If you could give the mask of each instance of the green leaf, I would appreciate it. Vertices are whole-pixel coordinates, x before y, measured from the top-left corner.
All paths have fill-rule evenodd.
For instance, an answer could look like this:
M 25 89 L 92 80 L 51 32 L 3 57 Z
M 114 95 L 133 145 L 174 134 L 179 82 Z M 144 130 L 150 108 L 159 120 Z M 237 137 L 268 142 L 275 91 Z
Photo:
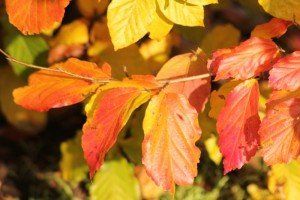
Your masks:
M 92 183 L 90 187 L 90 192 L 91 200 L 133 200 L 140 199 L 140 190 L 139 185 L 137 180 L 134 176 L 134 172 L 133 167 L 124 159 L 120 159 L 122 160 L 117 160 L 105 162 L 101 169 L 97 172 Z
M 2 18 L 1 23 L 4 29 L 4 35 L 3 42 L 5 50 L 8 53 L 13 57 L 23 62 L 30 64 L 42 65 L 42 66 L 46 65 L 47 55 L 49 48 L 47 43 L 42 37 L 38 36 L 27 36 L 23 35 L 8 22 L 6 18 Z M 26 75 L 30 72 L 28 68 L 22 65 L 15 63 L 11 63 L 14 71 L 17 75 Z
M 60 162 L 60 168 L 62 175 L 63 179 L 71 183 L 72 186 L 77 186 L 79 182 L 87 178 L 88 167 L 84 159 L 83 152 L 81 146 L 81 139 L 82 133 L 78 132 L 75 138 L 74 138 L 62 143 L 60 147 L 62 155 L 62 158 Z

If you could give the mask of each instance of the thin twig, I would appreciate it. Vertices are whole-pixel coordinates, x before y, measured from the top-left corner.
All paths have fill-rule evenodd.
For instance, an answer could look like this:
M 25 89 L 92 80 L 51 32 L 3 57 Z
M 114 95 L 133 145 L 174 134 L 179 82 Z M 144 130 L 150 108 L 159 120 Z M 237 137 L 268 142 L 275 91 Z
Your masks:
M 164 84 L 171 84 L 175 83 L 186 82 L 195 80 L 199 79 L 203 79 L 207 78 L 211 76 L 208 72 L 207 74 L 203 74 L 194 76 L 186 77 L 174 79 L 167 79 L 157 80 L 159 83 Z
M 111 81 L 109 79 L 105 80 L 96 79 L 89 77 L 83 76 L 76 74 L 75 74 L 64 69 L 58 66 L 57 65 L 56 69 L 54 68 L 49 68 L 35 65 L 26 63 L 18 60 L 14 58 L 1 49 L 0 48 L 0 53 L 1 53 L 5 56 L 7 60 L 15 63 L 23 65 L 30 68 L 41 70 L 49 71 L 54 72 L 63 73 L 67 75 L 71 76 L 75 78 L 82 79 L 93 82 L 102 83 L 107 83 Z
M 67 75 L 71 76 L 75 78 L 82 79 L 92 82 L 99 83 L 104 83 L 102 84 L 108 83 L 114 80 L 115 79 L 104 79 L 106 80 L 100 79 L 96 79 L 89 77 L 79 75 L 65 70 L 59 67 L 55 68 L 48 68 L 31 64 L 26 63 L 18 60 L 14 58 L 1 49 L 0 48 L 0 53 L 2 53 L 6 58 L 8 60 L 12 62 L 20 64 L 30 68 L 41 70 L 56 72 L 63 73 Z M 185 82 L 191 81 L 199 79 L 203 79 L 207 78 L 211 76 L 208 72 L 207 74 L 203 74 L 194 76 L 180 78 L 172 79 L 157 79 L 156 81 L 162 85 L 161 87 L 162 89 L 165 85 L 170 84 L 176 83 Z

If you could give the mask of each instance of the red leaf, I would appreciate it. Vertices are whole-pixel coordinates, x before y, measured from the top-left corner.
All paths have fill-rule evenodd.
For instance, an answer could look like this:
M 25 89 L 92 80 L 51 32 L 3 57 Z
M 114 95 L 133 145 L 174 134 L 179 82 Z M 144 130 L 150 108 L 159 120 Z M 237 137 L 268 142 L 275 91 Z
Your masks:
M 33 74 L 29 78 L 29 86 L 16 89 L 13 94 L 16 103 L 30 110 L 43 111 L 47 111 L 52 108 L 57 108 L 75 104 L 84 100 L 90 93 L 95 92 L 99 85 L 98 83 L 94 83 L 91 81 L 78 78 L 74 78 L 74 77 L 61 72 L 57 72 L 42 70 Z M 69 59 L 67 62 L 54 65 L 49 69 L 58 69 L 58 68 L 71 73 L 93 79 L 110 79 L 110 67 L 106 65 L 99 69 L 96 64 L 75 59 Z
M 218 117 L 217 124 L 217 128 L 219 135 L 219 144 L 221 152 L 224 157 L 223 165 L 224 163 L 224 172 L 225 174 L 232 170 L 237 168 L 241 168 L 251 157 L 255 155 L 258 147 L 258 131 L 260 123 L 260 119 L 258 114 L 258 110 L 259 90 L 257 81 L 255 79 L 251 79 L 244 82 L 235 87 L 232 92 L 229 93 L 226 99 L 225 106 L 221 111 Z
M 50 29 L 54 26 L 55 22 L 60 23 L 64 15 L 65 9 L 71 0 L 6 0 L 6 9 L 9 16 L 9 21 L 16 26 L 19 30 L 25 34 L 37 34 L 44 30 Z
M 254 30 L 251 33 L 251 37 L 258 37 L 262 38 L 269 39 L 276 37 L 280 37 L 285 34 L 289 26 L 292 25 L 292 22 L 281 19 L 276 18 L 272 18 L 269 22 L 256 26 Z
M 268 107 L 267 114 L 261 124 L 259 131 L 260 138 L 262 146 L 261 153 L 263 157 L 265 162 L 269 165 L 273 165 L 279 163 L 287 163 L 294 159 L 299 158 L 300 154 L 300 91 L 289 93 L 285 91 L 278 91 L 272 93 L 271 97 L 268 103 Z
M 109 89 L 99 93 L 94 96 L 91 103 L 92 104 L 87 114 L 88 119 L 83 128 L 82 147 L 83 147 L 84 155 L 90 169 L 90 176 L 92 177 L 101 166 L 104 160 L 106 154 L 115 143 L 118 135 L 127 122 L 132 112 L 138 107 L 150 99 L 150 94 L 145 91 L 143 91 L 136 87 L 125 87 L 121 81 L 118 87 L 107 85 Z
M 165 64 L 157 75 L 156 79 L 159 80 L 181 78 L 194 76 L 208 73 L 207 66 L 207 59 L 205 54 L 200 50 L 196 53 L 188 53 L 176 56 L 171 59 Z M 184 94 L 188 99 L 191 105 L 195 107 L 198 112 L 204 109 L 206 103 L 211 89 L 210 78 L 198 79 L 190 81 L 176 83 L 172 83 L 168 85 L 165 89 L 165 91 Z
M 215 80 L 233 78 L 241 80 L 245 80 L 254 77 L 258 75 L 262 72 L 269 70 L 274 61 L 278 58 L 279 54 L 279 50 L 276 44 L 272 40 L 253 37 L 240 44 L 240 45 L 232 49 L 223 49 L 219 50 L 213 54 L 213 57 L 209 67 L 213 73 L 214 71 L 216 75 Z
M 198 124 L 198 115 L 196 111 L 189 103 L 184 95 L 172 93 L 165 93 L 164 91 L 152 98 L 147 108 L 143 124 L 145 135 L 143 143 L 143 164 L 145 165 L 147 172 L 156 183 L 157 185 L 161 186 L 166 190 L 170 190 L 174 192 L 175 183 L 179 185 L 185 185 L 192 184 L 195 176 L 197 175 L 197 164 L 199 161 L 200 153 L 199 149 L 195 146 L 195 142 L 200 138 L 201 131 Z
M 270 70 L 269 84 L 273 89 L 280 90 L 287 90 L 294 91 L 300 88 L 300 51 L 297 51 L 293 53 L 292 54 L 285 57 L 276 62 L 271 71 Z

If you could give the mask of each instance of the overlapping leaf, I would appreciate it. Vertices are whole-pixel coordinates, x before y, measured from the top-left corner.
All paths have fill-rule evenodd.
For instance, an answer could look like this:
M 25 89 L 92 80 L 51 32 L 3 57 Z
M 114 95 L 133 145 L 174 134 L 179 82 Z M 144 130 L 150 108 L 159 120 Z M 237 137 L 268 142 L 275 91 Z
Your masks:
M 261 153 L 264 159 L 267 164 L 272 165 L 277 163 L 288 162 L 299 157 L 300 155 L 300 91 L 298 91 L 291 93 L 284 91 L 273 92 L 268 104 L 267 114 L 262 123 L 259 132 L 262 147 L 262 151 Z
M 192 184 L 194 178 L 197 174 L 197 163 L 199 162 L 200 150 L 195 146 L 195 142 L 200 138 L 201 131 L 197 121 L 197 113 L 195 109 L 191 107 L 187 99 L 182 95 L 174 93 L 167 93 L 163 91 L 158 95 L 152 98 L 147 108 L 144 120 L 143 127 L 145 133 L 145 137 L 143 143 L 143 163 L 145 166 L 148 173 L 157 184 L 165 189 L 174 192 L 175 184 L 182 185 Z
M 271 71 L 270 72 L 269 83 L 271 87 L 277 90 L 287 90 L 294 91 L 300 88 L 300 51 L 297 51 L 279 60 L 274 65 Z
M 263 7 L 265 11 L 278 18 L 284 19 L 290 21 L 295 21 L 298 23 L 300 23 L 300 11 L 299 13 L 300 5 L 300 1 L 296 0 L 290 0 L 286 1 L 278 0 L 258 0 L 259 4 Z
M 258 135 L 258 131 L 260 123 L 260 119 L 258 113 L 258 108 L 259 92 L 258 83 L 255 79 L 251 79 L 241 83 L 232 90 L 228 95 L 226 99 L 225 106 L 221 111 L 217 121 L 217 130 L 219 134 L 219 144 L 221 152 L 224 157 L 223 165 L 224 163 L 224 174 L 232 170 L 237 168 L 241 168 L 252 156 L 254 156 L 258 147 L 259 136 Z
M 188 53 L 176 56 L 171 59 L 165 64 L 157 75 L 156 79 L 159 80 L 171 79 L 187 77 L 199 75 L 203 75 L 209 73 L 206 67 L 207 63 L 207 59 L 205 54 L 200 49 L 196 54 L 192 53 Z M 180 93 L 185 95 L 188 99 L 191 105 L 195 107 L 199 111 L 203 110 L 206 102 L 210 93 L 210 78 L 197 79 L 188 81 L 184 81 L 179 83 L 172 83 L 166 86 L 165 90 L 169 92 Z
M 113 0 L 109 6 L 107 15 L 108 19 L 108 25 L 110 33 L 115 50 L 126 47 L 136 42 L 144 36 L 148 32 L 147 29 L 148 26 L 151 22 L 156 9 L 155 0 Z
M 253 77 L 258 75 L 262 72 L 270 69 L 271 65 L 276 59 L 279 55 L 279 49 L 275 43 L 271 40 L 267 39 L 252 37 L 233 49 L 223 49 L 219 50 L 213 54 L 213 58 L 210 64 L 210 68 L 216 75 L 215 80 L 225 79 L 229 78 L 233 78 L 241 80 L 245 80 Z
M 102 92 L 95 94 L 90 102 L 87 106 L 87 121 L 83 128 L 83 132 L 82 145 L 85 157 L 90 169 L 91 178 L 101 166 L 104 160 L 106 154 L 115 143 L 118 135 L 129 119 L 132 112 L 142 104 L 150 99 L 150 93 L 148 92 L 140 86 L 132 83 L 128 84 L 120 82 L 113 82 L 104 87 Z
M 56 64 L 48 69 L 57 71 L 42 70 L 33 74 L 29 78 L 29 85 L 25 87 L 17 89 L 13 92 L 15 102 L 20 105 L 28 109 L 39 111 L 47 111 L 52 108 L 57 108 L 75 104 L 82 101 L 91 93 L 96 91 L 100 84 L 92 80 L 108 80 L 110 77 L 110 68 L 108 65 L 104 65 L 101 70 L 96 64 L 71 58 L 64 63 Z M 74 74 L 80 77 L 75 77 L 72 75 L 68 75 L 67 73 Z M 66 73 L 60 72 L 61 71 L 68 72 Z
M 195 5 L 187 3 L 181 0 L 157 0 L 157 2 L 161 11 L 168 19 L 174 23 L 179 24 L 185 26 L 203 26 L 204 24 L 203 19 L 204 21 L 204 9 L 202 5 L 200 6 Z
M 6 0 L 6 9 L 9 16 L 9 21 L 13 24 L 21 31 L 25 34 L 34 34 L 39 33 L 44 30 L 50 29 L 54 26 L 55 22 L 61 22 L 65 11 L 65 7 L 69 4 L 70 0 Z
M 284 20 L 276 18 L 274 18 L 269 21 L 269 22 L 256 26 L 254 30 L 251 32 L 251 36 L 254 37 L 258 37 L 262 38 L 269 39 L 276 37 L 279 37 L 286 33 L 286 32 L 288 28 L 292 23 L 289 21 Z

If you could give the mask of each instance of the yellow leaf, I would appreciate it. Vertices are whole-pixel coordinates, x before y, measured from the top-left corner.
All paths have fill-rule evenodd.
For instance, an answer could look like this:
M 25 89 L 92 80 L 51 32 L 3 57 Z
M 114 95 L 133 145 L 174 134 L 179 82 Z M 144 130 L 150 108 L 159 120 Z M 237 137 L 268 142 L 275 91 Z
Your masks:
M 277 195 L 281 197 L 281 199 L 292 200 L 298 199 L 300 195 L 300 162 L 295 160 L 288 164 L 277 164 L 273 166 L 271 172 L 269 176 L 268 186 L 270 191 L 275 194 L 279 194 Z
M 182 0 L 185 1 L 188 3 L 196 5 L 200 5 L 201 6 L 211 4 L 218 3 L 218 0 Z
M 218 49 L 227 48 L 235 46 L 239 44 L 241 34 L 240 31 L 230 24 L 225 24 L 227 25 L 219 25 L 215 27 L 210 31 L 208 32 L 202 41 L 201 46 L 200 44 L 201 47 L 207 55 L 209 55 L 214 51 Z
M 253 184 L 251 184 L 247 186 L 247 192 L 249 193 L 252 200 L 274 200 L 279 199 L 277 198 L 273 195 L 266 189 L 263 189 L 258 186 L 259 185 Z
M 72 186 L 76 187 L 78 183 L 87 178 L 88 167 L 85 162 L 81 145 L 81 139 L 82 133 L 78 132 L 75 138 L 66 141 L 61 144 L 60 148 L 62 156 L 62 158 L 60 161 L 60 168 L 62 175 L 63 179 L 71 183 L 73 185 Z
M 217 142 L 217 138 L 213 133 L 204 143 L 210 159 L 217 165 L 219 165 L 222 159 L 222 155 L 218 146 Z
M 159 41 L 154 40 L 150 40 L 142 44 L 139 50 L 141 54 L 146 61 L 148 66 L 151 68 L 152 72 L 156 74 L 158 71 L 169 58 L 170 53 L 174 43 L 172 39 L 172 37 L 166 37 Z
M 165 37 L 171 30 L 173 26 L 173 23 L 164 16 L 158 8 L 157 9 L 155 13 L 153 21 L 152 21 L 148 27 L 148 30 L 150 34 L 149 36 L 152 40 L 153 39 L 159 40 Z
M 203 6 L 195 5 L 187 3 L 182 0 L 157 0 L 160 9 L 165 16 L 167 18 L 174 23 L 185 26 L 204 26 L 204 21 L 203 23 L 204 17 L 204 10 Z
M 163 188 L 158 187 L 155 183 L 148 175 L 144 167 L 139 166 L 135 168 L 135 172 L 140 185 L 142 196 L 143 199 L 154 199 L 152 200 L 159 199 L 159 197 L 165 192 L 161 189 Z
M 84 44 L 88 43 L 89 39 L 88 27 L 86 23 L 84 21 L 80 20 L 76 20 L 71 23 L 63 26 L 60 30 L 56 37 L 50 42 L 51 46 L 63 45 L 67 45 Z
M 13 100 L 13 96 L 12 94 L 13 90 L 25 84 L 25 81 L 19 78 L 14 74 L 10 68 L 1 68 L 0 73 L 0 108 L 5 117 L 8 122 L 18 129 L 26 133 L 31 134 L 35 134 L 42 130 L 46 126 L 47 120 L 47 115 L 44 113 L 40 113 L 32 111 L 25 109 L 20 106 L 15 104 Z
M 259 0 L 259 4 L 263 7 L 265 11 L 274 16 L 278 18 L 284 19 L 290 21 L 294 21 L 294 20 L 298 23 L 300 23 L 300 1 L 298 0 Z
M 110 33 L 115 50 L 123 48 L 128 46 L 136 42 L 144 36 L 148 32 L 147 29 L 152 20 L 154 14 L 156 9 L 155 0 L 113 0 L 109 6 L 107 15 L 108 19 L 108 25 Z
M 148 66 L 146 61 L 142 56 L 137 45 L 135 44 L 134 44 L 126 48 L 116 51 L 111 47 L 110 47 L 106 49 L 98 56 L 99 60 L 99 65 L 101 61 L 102 62 L 106 62 L 109 63 L 112 67 L 112 76 L 116 78 L 120 78 L 125 77 L 124 67 L 126 67 L 127 72 L 131 75 L 136 74 L 151 74 L 151 70 Z
M 214 90 L 211 94 L 210 102 L 211 108 L 210 112 L 209 113 L 209 117 L 216 119 L 217 119 L 219 114 L 221 110 L 224 106 L 226 97 L 232 89 L 240 83 L 240 81 L 230 81 L 221 86 L 221 87 L 218 91 Z

